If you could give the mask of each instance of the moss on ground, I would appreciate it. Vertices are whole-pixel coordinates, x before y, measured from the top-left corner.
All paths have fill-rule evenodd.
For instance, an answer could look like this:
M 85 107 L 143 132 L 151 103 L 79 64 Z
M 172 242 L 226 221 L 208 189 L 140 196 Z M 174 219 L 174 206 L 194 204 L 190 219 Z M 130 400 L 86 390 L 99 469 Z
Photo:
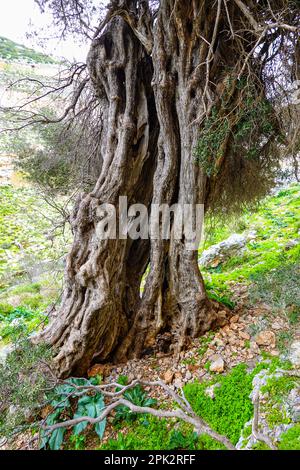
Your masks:
M 300 450 L 300 424 L 296 424 L 296 425 L 287 430 L 286 432 L 281 435 L 279 446 L 279 450 Z

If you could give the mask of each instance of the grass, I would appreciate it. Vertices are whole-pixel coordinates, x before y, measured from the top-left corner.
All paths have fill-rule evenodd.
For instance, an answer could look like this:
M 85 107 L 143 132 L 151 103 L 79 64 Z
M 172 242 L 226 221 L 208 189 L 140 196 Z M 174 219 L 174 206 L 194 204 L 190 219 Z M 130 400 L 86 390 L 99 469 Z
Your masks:
M 52 240 L 47 237 L 52 228 L 51 222 L 57 215 L 35 190 L 27 187 L 17 188 L 10 186 L 0 186 L 0 197 L 1 201 L 0 210 L 0 335 L 4 343 L 9 342 L 17 326 L 15 321 L 14 312 L 28 312 L 18 317 L 21 325 L 26 325 L 30 332 L 40 324 L 44 317 L 43 313 L 50 304 L 57 301 L 61 286 L 61 281 L 63 268 L 62 259 L 67 250 L 67 244 L 65 238 L 59 235 Z
M 219 295 L 230 290 L 230 285 L 234 282 L 241 282 L 250 284 L 257 279 L 274 270 L 278 270 L 284 265 L 299 265 L 300 253 L 300 243 L 295 243 L 295 246 L 288 247 L 288 241 L 300 239 L 300 184 L 294 184 L 284 191 L 280 191 L 274 196 L 266 198 L 255 213 L 245 211 L 238 221 L 220 224 L 212 228 L 201 247 L 200 252 L 208 247 L 225 239 L 234 231 L 240 233 L 246 230 L 256 232 L 256 240 L 249 240 L 246 245 L 246 251 L 240 256 L 235 256 L 215 268 L 202 268 L 202 273 L 209 289 L 216 289 Z M 211 223 L 209 220 L 206 226 L 210 227 Z
M 300 424 L 296 424 L 296 425 L 287 430 L 286 432 L 281 435 L 279 447 L 280 450 L 300 450 Z
M 300 245 L 287 246 L 289 241 L 299 238 L 300 222 L 300 185 L 294 185 L 265 200 L 256 214 L 245 213 L 235 225 L 238 230 L 256 230 L 256 240 L 247 242 L 246 251 L 240 256 L 235 256 L 215 269 L 204 269 L 203 273 L 210 298 L 217 300 L 230 308 L 234 307 L 231 288 L 233 283 L 239 282 L 251 284 L 250 294 L 251 302 L 263 301 L 269 304 L 274 312 L 285 310 L 290 325 L 297 325 L 300 314 L 299 284 L 300 280 L 299 265 Z M 0 211 L 0 335 L 4 343 L 9 341 L 18 329 L 26 328 L 30 333 L 44 318 L 44 309 L 57 297 L 57 287 L 52 288 L 53 279 L 32 276 L 35 266 L 61 256 L 66 252 L 66 246 L 60 237 L 53 242 L 46 238 L 51 225 L 42 215 L 43 210 L 50 214 L 49 209 L 34 191 L 28 188 L 14 188 L 7 186 L 0 188 L 1 205 Z M 278 359 L 265 356 L 263 361 L 250 373 L 245 364 L 240 364 L 225 375 L 218 375 L 207 381 L 190 383 L 184 386 L 184 391 L 195 412 L 208 422 L 213 429 L 227 436 L 235 445 L 241 436 L 247 434 L 247 422 L 253 417 L 253 406 L 250 398 L 253 376 L 263 369 L 273 372 L 278 368 L 291 367 L 288 363 L 284 364 Z M 157 450 L 194 449 L 208 450 L 223 449 L 221 445 L 206 435 L 196 436 L 192 428 L 175 420 L 168 421 L 150 416 L 138 416 L 133 422 L 123 417 L 121 424 L 115 425 L 116 437 L 101 445 L 99 449 L 122 450 Z M 296 383 L 289 377 L 276 380 L 268 380 L 264 391 L 269 397 L 264 410 L 271 428 L 283 423 L 292 425 L 291 418 L 284 405 L 284 399 Z M 282 435 L 279 448 L 299 448 L 299 426 L 295 425 Z M 232 233 L 232 225 L 218 227 L 204 247 L 222 240 Z M 277 348 L 284 353 L 292 337 L 290 331 L 282 331 L 277 333 Z M 203 357 L 213 337 L 213 333 L 209 333 L 200 340 L 198 356 Z M 215 390 L 213 399 L 206 395 L 205 389 L 215 383 L 221 384 Z M 76 448 L 84 447 L 84 441 L 76 438 L 71 444 Z M 185 363 L 196 363 L 196 358 L 188 358 Z M 264 450 L 262 444 L 257 444 L 256 449 Z M 250 347 L 250 342 L 246 340 L 246 347 Z M 26 394 L 30 393 L 26 383 Z M 207 361 L 206 369 L 211 365 Z

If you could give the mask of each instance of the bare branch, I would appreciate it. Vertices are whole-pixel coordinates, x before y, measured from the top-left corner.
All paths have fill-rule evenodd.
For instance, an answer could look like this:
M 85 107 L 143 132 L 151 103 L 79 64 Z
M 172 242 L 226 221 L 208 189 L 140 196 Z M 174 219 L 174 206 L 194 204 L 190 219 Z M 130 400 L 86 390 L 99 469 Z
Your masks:
M 95 424 L 100 422 L 107 418 L 116 408 L 122 405 L 128 407 L 133 413 L 142 414 L 150 414 L 159 418 L 176 418 L 184 421 L 194 426 L 195 429 L 198 434 L 207 434 L 221 443 L 228 449 L 233 450 L 237 450 L 226 436 L 222 436 L 211 428 L 208 424 L 195 414 L 185 397 L 183 399 L 162 381 L 150 382 L 136 380 L 125 386 L 117 383 L 113 383 L 95 386 L 77 386 L 67 381 L 61 381 L 70 385 L 80 392 L 78 396 L 88 391 L 101 392 L 104 396 L 112 398 L 112 402 L 106 406 L 98 417 L 94 418 L 87 416 L 83 416 L 71 419 L 49 426 L 42 424 L 41 427 L 47 434 L 57 429 L 61 428 L 72 427 L 82 422 L 87 422 L 91 424 Z M 176 402 L 180 407 L 173 410 L 164 410 L 134 405 L 127 399 L 121 397 L 128 390 L 136 386 L 138 384 L 151 387 L 158 386 L 162 387 Z M 105 389 L 116 387 L 121 389 L 114 392 L 109 392 Z

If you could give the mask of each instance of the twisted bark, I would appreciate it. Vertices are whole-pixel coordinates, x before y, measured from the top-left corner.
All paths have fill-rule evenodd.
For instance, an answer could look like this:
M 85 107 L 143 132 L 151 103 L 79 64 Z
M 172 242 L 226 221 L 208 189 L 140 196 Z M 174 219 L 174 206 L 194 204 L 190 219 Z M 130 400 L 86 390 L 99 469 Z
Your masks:
M 103 161 L 102 170 L 94 190 L 78 200 L 71 223 L 74 235 L 73 246 L 67 258 L 65 288 L 61 306 L 40 338 L 56 348 L 55 365 L 59 376 L 81 375 L 86 372 L 92 361 L 121 360 L 131 356 L 137 356 L 156 347 L 158 338 L 162 350 L 171 350 L 178 353 L 188 342 L 190 338 L 200 335 L 216 325 L 226 322 L 226 310 L 208 299 L 198 266 L 197 251 L 188 251 L 183 240 L 175 240 L 173 225 L 170 240 L 97 240 L 95 234 L 98 220 L 97 209 L 102 203 L 118 204 L 118 196 L 128 196 L 128 204 L 142 203 L 148 207 L 152 204 L 204 204 L 208 194 L 207 178 L 200 166 L 195 164 L 193 153 L 201 131 L 198 118 L 205 110 L 207 103 L 204 95 L 208 94 L 207 78 L 203 72 L 202 61 L 209 60 L 208 73 L 217 73 L 222 64 L 211 62 L 209 42 L 201 39 L 203 35 L 211 39 L 222 26 L 207 1 L 185 2 L 163 0 L 153 30 L 153 47 L 151 54 L 140 40 L 138 30 L 150 35 L 148 2 L 125 1 L 129 12 L 139 14 L 137 3 L 143 4 L 143 15 L 133 29 L 122 14 L 113 18 L 100 37 L 94 40 L 88 58 L 89 72 L 105 117 L 102 135 Z M 149 271 L 143 293 L 140 298 L 140 283 L 148 265 Z

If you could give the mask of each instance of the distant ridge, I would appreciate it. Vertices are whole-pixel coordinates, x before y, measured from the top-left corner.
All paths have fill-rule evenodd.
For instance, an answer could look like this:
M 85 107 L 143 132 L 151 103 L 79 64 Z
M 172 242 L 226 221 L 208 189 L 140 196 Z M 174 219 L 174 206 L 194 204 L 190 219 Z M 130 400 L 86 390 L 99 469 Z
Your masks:
M 56 62 L 53 58 L 45 54 L 38 52 L 23 45 L 18 44 L 11 40 L 7 38 L 0 36 L 0 59 L 5 60 L 11 62 L 15 62 L 33 64 L 55 64 Z

